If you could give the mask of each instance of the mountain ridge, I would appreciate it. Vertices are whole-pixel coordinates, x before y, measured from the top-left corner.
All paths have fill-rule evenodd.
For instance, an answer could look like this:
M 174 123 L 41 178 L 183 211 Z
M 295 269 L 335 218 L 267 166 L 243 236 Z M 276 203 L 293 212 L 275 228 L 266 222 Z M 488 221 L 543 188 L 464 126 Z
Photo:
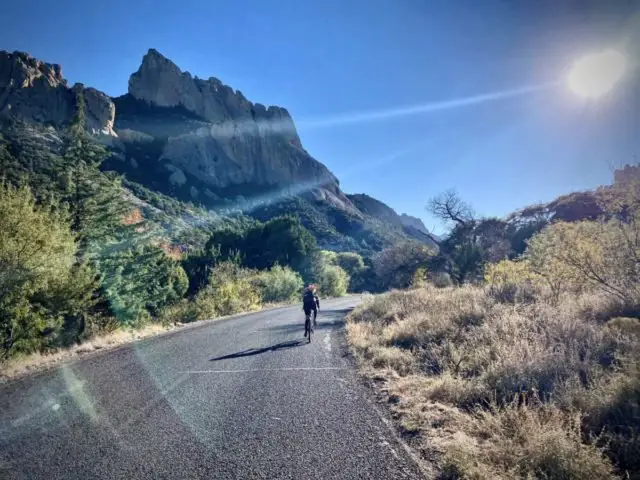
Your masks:
M 111 149 L 112 155 L 103 166 L 155 191 L 210 208 L 250 209 L 247 214 L 263 215 L 274 210 L 268 206 L 296 196 L 302 200 L 288 203 L 289 212 L 310 220 L 306 226 L 312 228 L 322 225 L 321 231 L 314 231 L 319 241 L 336 249 L 380 249 L 403 238 L 415 238 L 432 244 L 434 240 L 419 229 L 403 225 L 396 212 L 387 216 L 361 211 L 341 189 L 337 177 L 304 149 L 291 116 L 285 108 L 250 102 L 242 93 L 214 77 L 202 79 L 183 70 L 155 49 L 149 49 L 136 72 L 131 73 L 127 94 L 112 98 L 99 91 L 79 84 L 69 87 L 60 65 L 43 62 L 21 52 L 0 52 L 0 117 L 65 128 L 73 116 L 77 96 L 82 92 L 87 106 L 86 129 Z

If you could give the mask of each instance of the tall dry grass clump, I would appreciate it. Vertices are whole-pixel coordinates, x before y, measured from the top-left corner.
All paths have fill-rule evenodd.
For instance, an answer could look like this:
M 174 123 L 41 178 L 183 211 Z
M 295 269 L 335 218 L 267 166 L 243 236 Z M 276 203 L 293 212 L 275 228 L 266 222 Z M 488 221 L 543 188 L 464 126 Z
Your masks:
M 640 382 L 638 371 L 640 329 L 636 318 L 610 318 L 623 308 L 618 300 L 602 293 L 562 294 L 558 297 L 544 285 L 525 285 L 526 294 L 504 295 L 504 290 L 489 287 L 468 286 L 440 289 L 429 287 L 407 291 L 393 291 L 370 300 L 350 314 L 347 330 L 353 352 L 363 365 L 387 378 L 385 387 L 403 429 L 415 436 L 427 457 L 438 459 L 444 478 L 611 478 L 617 475 L 640 475 L 640 411 L 638 405 Z
M 369 300 L 349 315 L 347 330 L 354 354 L 367 369 L 375 373 L 374 379 L 387 379 L 383 387 L 405 433 L 410 434 L 425 455 L 439 464 L 442 478 L 505 479 L 573 479 L 640 478 L 640 183 L 612 188 L 602 199 L 605 216 L 598 221 L 554 222 L 532 237 L 522 258 L 486 265 L 484 284 L 454 288 L 421 287 L 410 291 L 394 291 Z

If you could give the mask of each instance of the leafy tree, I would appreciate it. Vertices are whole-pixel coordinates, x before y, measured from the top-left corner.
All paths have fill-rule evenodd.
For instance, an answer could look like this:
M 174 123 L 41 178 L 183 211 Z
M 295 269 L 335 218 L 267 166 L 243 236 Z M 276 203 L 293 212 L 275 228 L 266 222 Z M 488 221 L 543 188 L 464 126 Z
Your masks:
M 338 266 L 346 272 L 350 279 L 349 285 L 350 291 L 359 292 L 366 290 L 376 290 L 374 275 L 369 266 L 365 265 L 365 261 L 360 254 L 353 252 L 337 252 L 322 250 L 313 269 L 317 272 L 321 272 L 324 265 L 333 265 Z
M 205 247 L 205 255 L 211 256 L 215 252 L 221 260 L 225 260 L 240 256 L 243 265 L 249 268 L 266 269 L 270 268 L 277 264 L 290 267 L 307 277 L 312 274 L 312 260 L 317 250 L 315 238 L 302 225 L 298 219 L 286 216 L 274 218 L 263 224 L 257 223 L 244 230 L 229 228 L 224 228 L 214 231 Z
M 0 347 L 3 357 L 19 352 L 30 352 L 52 343 L 61 329 L 66 316 L 83 315 L 91 306 L 91 296 L 93 281 L 91 274 L 87 275 L 84 267 L 75 267 L 76 246 L 66 216 L 54 205 L 38 206 L 34 197 L 26 186 L 17 188 L 2 185 L 0 189 L 0 286 Z
M 397 288 L 406 288 L 411 286 L 412 280 L 415 273 L 419 268 L 428 268 L 429 265 L 433 258 L 434 254 L 426 245 L 416 241 L 409 240 L 389 247 L 376 255 L 373 259 L 373 266 L 377 280 L 382 289 Z
M 149 319 L 151 314 L 156 314 L 164 306 L 175 302 L 184 296 L 188 287 L 188 280 L 184 269 L 176 262 L 166 256 L 163 250 L 156 246 L 146 245 L 127 246 L 119 250 L 119 244 L 114 244 L 112 249 L 107 248 L 97 261 L 98 270 L 101 272 L 103 288 L 111 310 L 121 323 L 127 325 L 135 325 Z
M 574 223 L 558 222 L 549 226 L 531 239 L 525 255 L 535 272 L 545 278 L 556 295 L 564 289 L 580 289 L 591 287 L 599 289 L 629 305 L 637 305 L 640 299 L 640 213 L 635 213 L 625 221 L 615 219 L 604 221 L 582 221 Z
M 365 266 L 363 258 L 360 254 L 353 252 L 340 252 L 336 254 L 335 264 L 341 267 L 346 272 L 351 276 L 360 272 Z
M 328 250 L 323 250 L 319 251 L 319 259 L 322 263 L 323 264 L 336 265 L 337 259 L 337 252 L 332 251 Z
M 349 275 L 341 268 L 334 265 L 325 265 L 319 273 L 318 280 L 320 292 L 323 296 L 332 297 L 337 297 L 345 295 L 347 292 L 349 284 Z
M 260 292 L 264 302 L 281 302 L 293 300 L 299 296 L 303 286 L 303 281 L 300 275 L 288 267 L 283 267 L 279 265 L 275 265 L 271 269 L 259 272 L 256 276 L 254 283 Z
M 296 217 L 277 217 L 265 223 L 260 233 L 257 228 L 250 231 L 247 240 L 252 254 L 248 259 L 248 266 L 254 268 L 268 268 L 276 264 L 286 265 L 303 274 L 309 274 L 311 266 L 311 257 L 317 249 L 315 239 L 309 231 L 305 229 Z

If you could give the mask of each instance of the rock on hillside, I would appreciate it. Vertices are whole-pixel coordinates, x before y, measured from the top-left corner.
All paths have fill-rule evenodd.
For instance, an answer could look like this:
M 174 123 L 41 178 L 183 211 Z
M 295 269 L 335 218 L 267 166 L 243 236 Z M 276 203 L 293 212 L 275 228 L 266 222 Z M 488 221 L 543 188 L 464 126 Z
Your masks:
M 87 105 L 86 126 L 89 131 L 109 136 L 116 136 L 113 130 L 115 111 L 115 106 L 108 96 L 92 88 L 85 88 L 81 83 L 69 88 L 63 76 L 60 65 L 46 63 L 36 59 L 25 53 L 0 51 L 0 117 L 18 119 L 32 123 L 47 123 L 57 126 L 62 126 L 70 121 L 74 113 L 77 93 L 82 90 Z
M 191 183 L 190 195 L 201 201 L 206 190 L 210 198 L 232 197 L 236 195 L 277 194 L 304 194 L 355 214 L 360 214 L 340 189 L 338 180 L 324 165 L 313 158 L 303 149 L 292 119 L 286 109 L 254 103 L 216 78 L 200 79 L 181 69 L 154 49 L 150 49 L 143 59 L 140 68 L 130 77 L 128 95 L 117 99 L 116 130 L 127 129 L 129 139 L 136 130 L 155 139 L 154 151 L 145 150 L 144 155 L 153 168 L 169 164 L 169 168 L 157 174 Z M 135 157 L 139 152 L 138 144 L 134 149 L 125 148 L 139 166 L 145 159 Z
M 270 125 L 271 130 L 275 130 L 286 139 L 299 147 L 300 143 L 294 124 L 286 109 L 274 106 L 266 107 L 258 103 L 254 104 L 246 99 L 241 92 L 223 84 L 219 79 L 212 77 L 206 80 L 192 77 L 189 72 L 182 72 L 177 65 L 154 49 L 150 49 L 143 59 L 140 68 L 130 77 L 128 93 L 135 98 L 160 107 L 172 107 L 181 106 L 209 122 L 218 123 L 230 120 L 237 122 L 242 120 L 253 123 Z

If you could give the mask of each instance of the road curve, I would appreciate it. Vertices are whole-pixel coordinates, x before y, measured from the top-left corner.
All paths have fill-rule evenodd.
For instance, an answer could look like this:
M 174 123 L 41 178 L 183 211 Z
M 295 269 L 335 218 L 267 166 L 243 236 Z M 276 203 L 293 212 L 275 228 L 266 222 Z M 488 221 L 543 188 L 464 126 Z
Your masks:
M 288 307 L 197 326 L 90 357 L 36 376 L 27 377 L 0 387 L 0 478 L 30 479 L 91 478 L 122 478 L 149 479 L 172 478 L 242 479 L 246 478 L 311 479 L 398 479 L 421 478 L 420 471 L 376 407 L 368 390 L 359 381 L 346 350 L 342 325 L 345 312 L 358 302 L 354 297 L 323 302 L 313 343 L 303 342 L 303 315 L 300 307 Z

